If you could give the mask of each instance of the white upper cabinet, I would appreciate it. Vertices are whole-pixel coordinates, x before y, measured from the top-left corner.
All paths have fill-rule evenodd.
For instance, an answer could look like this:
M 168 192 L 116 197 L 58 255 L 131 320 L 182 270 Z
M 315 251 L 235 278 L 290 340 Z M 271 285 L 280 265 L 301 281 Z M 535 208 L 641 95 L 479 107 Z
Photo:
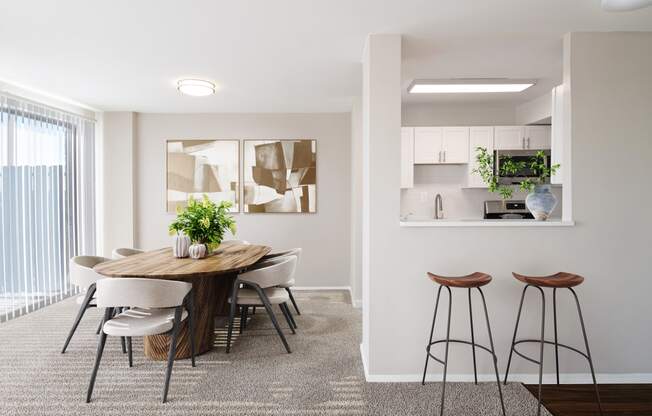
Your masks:
M 442 163 L 442 152 L 443 130 L 441 127 L 414 127 L 414 164 L 431 164 Z
M 464 164 L 469 162 L 469 127 L 443 127 L 442 154 L 442 163 L 455 164 Z
M 468 163 L 469 135 L 469 127 L 416 127 L 414 130 L 414 164 L 461 164 Z
M 494 142 L 496 150 L 517 150 L 530 149 L 534 150 L 541 149 L 550 149 L 551 145 L 551 127 L 543 125 L 533 125 L 529 126 L 495 126 L 495 138 Z
M 516 150 L 525 149 L 525 126 L 495 126 L 495 137 L 494 141 L 495 149 L 500 150 Z
M 414 128 L 407 128 L 405 127 L 401 129 L 401 188 L 412 188 L 414 184 L 413 180 L 414 172 Z
M 551 149 L 551 126 L 525 126 L 525 141 L 526 149 Z
M 478 174 L 473 172 L 477 167 L 476 156 L 476 148 L 481 147 L 486 148 L 489 153 L 492 154 L 494 149 L 494 127 L 470 127 L 469 142 L 469 161 L 467 175 L 467 187 L 476 188 L 486 188 L 487 184 L 483 180 Z

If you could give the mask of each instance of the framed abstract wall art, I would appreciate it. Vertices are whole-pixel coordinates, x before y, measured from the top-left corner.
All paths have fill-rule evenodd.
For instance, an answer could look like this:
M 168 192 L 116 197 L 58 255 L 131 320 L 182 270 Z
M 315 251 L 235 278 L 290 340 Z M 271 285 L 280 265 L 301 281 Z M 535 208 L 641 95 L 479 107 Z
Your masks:
M 316 183 L 316 139 L 295 139 L 273 140 L 244 140 L 243 151 L 243 190 L 244 213 L 315 213 L 317 192 Z
M 166 198 L 167 211 L 173 213 L 179 206 L 185 207 L 190 196 L 201 199 L 205 193 L 212 200 L 216 202 L 227 200 L 233 203 L 232 212 L 239 212 L 239 190 L 240 152 L 238 140 L 198 140 L 174 139 L 166 141 L 166 169 L 167 173 Z

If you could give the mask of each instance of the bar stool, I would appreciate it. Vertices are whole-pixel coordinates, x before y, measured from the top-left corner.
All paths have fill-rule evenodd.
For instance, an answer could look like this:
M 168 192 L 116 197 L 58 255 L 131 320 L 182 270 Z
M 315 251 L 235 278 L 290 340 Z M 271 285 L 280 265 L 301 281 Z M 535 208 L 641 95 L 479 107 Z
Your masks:
M 492 355 L 499 394 L 503 415 L 505 415 L 505 409 L 497 364 L 497 357 L 495 353 L 494 346 L 486 303 L 481 287 L 488 284 L 492 279 L 490 275 L 482 273 L 476 272 L 466 276 L 452 277 L 439 276 L 431 273 L 427 273 L 428 277 L 434 282 L 440 284 L 437 294 L 436 301 L 429 342 L 426 348 L 427 352 L 422 381 L 422 385 L 425 385 L 425 380 L 429 358 L 431 358 L 444 366 L 443 377 L 442 395 L 440 409 L 440 416 L 444 416 L 444 406 L 449 343 L 460 343 L 470 345 L 472 348 L 475 383 L 477 386 L 477 374 L 475 350 L 476 346 L 488 352 Z M 468 289 L 468 295 L 471 333 L 471 342 L 464 340 L 450 339 L 450 330 L 452 298 L 451 287 L 456 288 L 464 288 Z M 471 297 L 471 293 L 473 288 L 477 289 L 481 296 L 483 305 L 490 345 L 490 348 L 475 343 Z M 433 341 L 433 336 L 441 292 L 444 286 L 448 292 L 449 298 L 446 338 Z M 445 355 L 443 360 L 436 357 L 430 352 L 431 346 L 445 342 Z
M 573 289 L 584 281 L 583 277 L 578 275 L 564 272 L 560 272 L 549 276 L 527 276 L 516 273 L 512 273 L 515 278 L 526 285 L 522 293 L 513 338 L 506 370 L 504 382 L 506 384 L 513 352 L 529 361 L 539 365 L 538 409 L 537 416 L 541 411 L 541 392 L 543 369 L 543 356 L 545 344 L 555 345 L 556 375 L 557 386 L 559 383 L 559 366 L 558 351 L 560 347 L 573 351 L 586 358 L 590 368 L 600 415 L 603 413 L 597 384 L 581 309 L 577 294 Z M 558 342 L 557 329 L 556 290 L 567 288 L 572 294 L 575 300 L 585 345 L 586 353 L 575 348 Z M 526 290 L 531 287 L 538 289 L 541 294 L 542 305 L 541 334 L 541 339 L 526 339 L 516 340 L 517 333 Z M 543 288 L 553 288 L 553 308 L 554 342 L 545 340 L 545 296 Z M 523 343 L 533 343 L 540 343 L 539 361 L 533 359 L 516 350 L 516 345 Z

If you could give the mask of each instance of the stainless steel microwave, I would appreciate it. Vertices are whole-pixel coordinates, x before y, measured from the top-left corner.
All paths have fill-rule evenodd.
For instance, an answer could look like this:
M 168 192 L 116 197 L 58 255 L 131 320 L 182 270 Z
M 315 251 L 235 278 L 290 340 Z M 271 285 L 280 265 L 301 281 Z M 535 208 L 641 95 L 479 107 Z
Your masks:
M 529 178 L 533 178 L 536 176 L 530 168 L 531 159 L 535 154 L 541 150 L 494 150 L 494 174 L 498 177 L 501 184 L 520 184 L 523 179 Z M 517 163 L 524 162 L 524 168 L 518 170 L 515 174 L 507 176 L 501 176 L 500 171 L 501 171 L 500 166 L 508 158 Z M 550 150 L 542 150 L 546 156 L 545 161 L 547 167 L 551 166 L 551 157 Z

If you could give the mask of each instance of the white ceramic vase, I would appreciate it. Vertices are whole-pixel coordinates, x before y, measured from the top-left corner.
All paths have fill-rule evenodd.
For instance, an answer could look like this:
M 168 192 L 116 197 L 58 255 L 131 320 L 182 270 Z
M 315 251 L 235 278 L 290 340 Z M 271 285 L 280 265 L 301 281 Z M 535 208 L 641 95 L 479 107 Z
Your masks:
M 206 257 L 207 253 L 207 249 L 205 244 L 192 244 L 189 248 L 189 253 L 191 258 L 196 259 L 200 259 Z
M 189 256 L 189 249 L 191 242 L 189 237 L 182 234 L 178 234 L 173 237 L 173 243 L 172 248 L 174 257 L 180 258 L 184 258 Z

